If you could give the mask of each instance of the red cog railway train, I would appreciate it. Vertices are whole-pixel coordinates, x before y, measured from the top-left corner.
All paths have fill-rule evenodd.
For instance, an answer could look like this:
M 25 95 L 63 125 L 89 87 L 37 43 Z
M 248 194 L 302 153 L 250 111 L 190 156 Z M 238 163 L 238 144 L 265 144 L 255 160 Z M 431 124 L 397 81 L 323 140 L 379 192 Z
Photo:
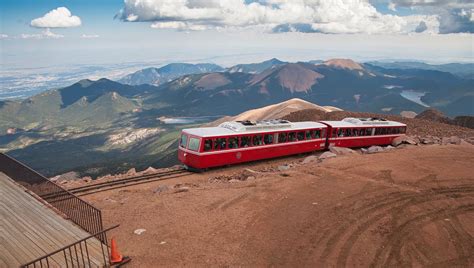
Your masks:
M 216 127 L 191 128 L 182 130 L 181 138 L 179 143 L 178 158 L 189 170 L 202 170 L 212 167 L 223 166 L 245 162 L 323 150 L 327 150 L 329 146 L 348 147 L 365 147 L 375 145 L 384 145 L 391 144 L 392 140 L 406 132 L 406 124 L 378 118 L 346 118 L 340 121 L 300 122 L 291 122 L 284 120 L 269 120 L 256 122 L 248 121 L 225 122 Z

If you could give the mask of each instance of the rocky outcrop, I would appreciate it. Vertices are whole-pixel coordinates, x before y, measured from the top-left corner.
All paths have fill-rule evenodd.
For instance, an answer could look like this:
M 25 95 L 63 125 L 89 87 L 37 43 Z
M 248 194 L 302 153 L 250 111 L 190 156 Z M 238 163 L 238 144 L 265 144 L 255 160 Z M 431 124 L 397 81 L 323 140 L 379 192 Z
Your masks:
M 325 152 L 319 156 L 319 159 L 322 160 L 330 158 L 336 157 L 338 156 L 334 153 L 327 151 L 329 152 Z
M 343 155 L 354 154 L 357 152 L 349 148 L 333 146 L 330 146 L 329 149 L 329 151 L 337 155 Z

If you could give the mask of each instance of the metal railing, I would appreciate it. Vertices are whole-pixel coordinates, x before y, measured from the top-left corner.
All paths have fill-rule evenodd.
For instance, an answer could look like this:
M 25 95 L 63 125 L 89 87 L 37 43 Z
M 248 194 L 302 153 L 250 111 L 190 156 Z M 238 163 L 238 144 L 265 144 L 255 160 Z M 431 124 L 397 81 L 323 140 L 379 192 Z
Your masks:
M 21 266 L 26 268 L 31 267 L 111 267 L 109 247 L 107 243 L 103 243 L 94 239 L 99 236 L 105 236 L 105 233 L 110 230 L 118 227 L 119 225 L 114 226 L 106 229 L 82 239 L 34 260 Z M 100 244 L 101 255 L 99 259 L 95 259 L 93 254 L 89 253 L 92 251 L 91 247 Z M 93 259 L 91 261 L 91 254 Z
M 103 227 L 101 211 L 82 199 L 48 179 L 22 163 L 0 152 L 0 172 L 4 173 L 12 179 L 37 195 L 68 217 L 72 221 L 86 231 L 92 234 L 97 234 L 96 236 L 102 243 L 107 244 L 106 232 L 103 232 Z

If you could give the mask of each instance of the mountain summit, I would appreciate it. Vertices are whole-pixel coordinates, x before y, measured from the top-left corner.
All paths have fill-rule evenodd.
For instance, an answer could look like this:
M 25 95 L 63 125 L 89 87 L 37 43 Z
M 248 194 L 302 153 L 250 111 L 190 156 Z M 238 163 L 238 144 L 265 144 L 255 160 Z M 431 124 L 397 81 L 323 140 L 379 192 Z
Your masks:
M 230 67 L 227 71 L 232 73 L 236 72 L 249 73 L 255 74 L 256 73 L 260 73 L 270 68 L 274 68 L 282 65 L 287 63 L 274 58 L 272 58 L 272 59 L 258 63 L 244 64 L 240 64 Z
M 350 59 L 331 59 L 324 62 L 322 63 L 325 65 L 333 67 L 338 68 L 353 70 L 364 70 L 364 68 L 358 63 Z

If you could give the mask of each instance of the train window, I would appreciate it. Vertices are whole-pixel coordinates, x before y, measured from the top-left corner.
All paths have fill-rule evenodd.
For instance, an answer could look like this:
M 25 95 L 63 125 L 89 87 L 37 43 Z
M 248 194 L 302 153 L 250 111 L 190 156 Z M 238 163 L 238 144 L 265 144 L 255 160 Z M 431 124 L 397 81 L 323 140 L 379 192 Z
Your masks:
M 187 135 L 183 134 L 181 136 L 180 145 L 181 147 L 186 148 L 187 144 L 187 137 L 188 139 Z
M 204 142 L 204 151 L 211 151 L 212 149 L 212 140 L 210 139 L 206 139 Z
M 283 133 L 279 133 L 278 136 L 278 143 L 283 143 L 287 141 L 287 133 L 281 132 Z
M 297 140 L 296 137 L 296 133 L 294 132 L 290 132 L 288 137 L 288 141 L 293 142 L 291 141 L 295 141 Z
M 311 133 L 312 133 L 312 137 L 316 138 L 314 139 L 319 139 L 320 137 L 320 130 L 312 130 Z
M 229 140 L 228 148 L 231 149 L 239 148 L 238 147 L 238 137 L 230 137 Z
M 308 140 L 312 139 L 312 136 L 315 136 L 311 134 L 311 131 L 307 130 L 305 133 L 306 139 Z
M 214 148 L 215 150 L 219 150 L 226 149 L 226 145 L 227 141 L 226 138 L 218 138 L 214 140 Z
M 264 144 L 273 144 L 273 134 L 265 134 L 264 137 Z
M 365 129 L 363 128 L 361 129 L 359 129 L 359 136 L 365 136 Z
M 256 146 L 264 144 L 262 142 L 262 135 L 255 135 L 253 138 L 253 145 Z
M 371 136 L 372 134 L 373 128 L 367 128 L 366 131 L 366 136 Z
M 332 136 L 333 138 L 337 137 L 337 129 L 333 129 L 332 132 Z
M 338 132 L 337 136 L 338 134 L 338 137 L 344 137 L 344 133 L 343 129 L 339 129 Z
M 194 151 L 198 151 L 200 146 L 200 140 L 198 138 L 194 138 L 192 136 L 189 140 L 188 149 Z
M 349 129 L 345 129 L 345 131 L 344 136 L 348 137 L 352 136 L 351 129 L 347 128 Z M 356 131 L 355 129 L 354 132 Z
M 326 136 L 326 129 L 319 130 L 321 131 L 321 138 L 325 138 Z
M 304 131 L 301 131 L 297 133 L 297 139 L 300 140 L 304 140 L 305 138 L 305 136 Z
M 380 128 L 375 128 L 375 135 L 380 135 Z
M 353 136 L 360 136 L 361 134 L 360 135 L 360 130 L 358 129 L 354 129 L 353 132 Z
M 240 142 L 240 147 L 244 148 L 247 147 L 251 146 L 251 136 L 243 136 L 240 138 L 241 144 Z

